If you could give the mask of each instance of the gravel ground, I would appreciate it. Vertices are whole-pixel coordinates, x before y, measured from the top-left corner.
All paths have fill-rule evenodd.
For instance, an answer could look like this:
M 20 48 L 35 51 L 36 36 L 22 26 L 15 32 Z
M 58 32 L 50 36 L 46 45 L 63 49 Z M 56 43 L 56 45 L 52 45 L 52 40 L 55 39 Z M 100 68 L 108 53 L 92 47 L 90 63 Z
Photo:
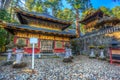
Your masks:
M 23 61 L 28 63 L 28 66 L 26 68 L 20 69 L 14 69 L 13 70 L 12 65 L 5 66 L 1 66 L 0 69 L 0 80 L 120 80 L 120 66 L 119 66 L 112 64 L 112 65 L 107 62 L 108 61 L 103 61 L 95 59 L 89 59 L 88 57 L 79 55 L 81 56 L 74 57 L 73 62 L 71 63 L 63 63 L 61 58 L 57 58 L 43 59 L 35 59 L 35 68 L 36 74 L 33 74 L 22 71 L 31 68 L 31 57 L 24 57 L 24 59 Z M 0 63 L 2 63 L 1 61 Z

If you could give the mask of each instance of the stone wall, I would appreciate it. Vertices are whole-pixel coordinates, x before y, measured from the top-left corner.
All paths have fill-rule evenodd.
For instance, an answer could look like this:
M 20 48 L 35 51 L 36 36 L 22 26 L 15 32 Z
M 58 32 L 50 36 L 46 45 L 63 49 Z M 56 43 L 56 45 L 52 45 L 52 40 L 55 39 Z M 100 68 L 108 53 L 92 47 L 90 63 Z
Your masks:
M 90 53 L 89 45 L 90 47 L 91 45 L 95 46 L 95 47 L 94 51 L 95 49 L 95 54 L 98 55 L 100 50 L 98 49 L 98 45 L 99 46 L 103 45 L 105 48 L 104 47 L 104 52 L 107 57 L 109 56 L 109 50 L 110 44 L 113 38 L 117 38 L 119 40 L 117 37 L 120 37 L 116 35 L 113 33 L 118 33 L 120 36 L 119 30 L 120 32 L 120 26 L 116 26 L 112 27 L 108 27 L 104 28 L 104 27 L 96 31 L 93 31 L 89 33 L 87 33 L 83 36 L 79 38 L 80 44 L 79 43 L 80 47 L 80 52 L 83 54 L 89 55 Z

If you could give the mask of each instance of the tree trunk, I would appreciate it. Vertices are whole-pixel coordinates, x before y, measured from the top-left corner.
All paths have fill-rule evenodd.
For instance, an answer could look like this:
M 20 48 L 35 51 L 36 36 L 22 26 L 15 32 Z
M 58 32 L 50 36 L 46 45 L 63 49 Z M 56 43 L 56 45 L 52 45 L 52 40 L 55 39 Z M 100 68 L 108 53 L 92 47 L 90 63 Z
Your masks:
M 80 31 L 79 18 L 79 12 L 77 8 L 76 11 L 76 34 L 78 39 L 80 36 Z
M 3 9 L 7 9 L 8 8 L 11 1 L 12 0 L 1 0 L 0 3 L 0 8 Z

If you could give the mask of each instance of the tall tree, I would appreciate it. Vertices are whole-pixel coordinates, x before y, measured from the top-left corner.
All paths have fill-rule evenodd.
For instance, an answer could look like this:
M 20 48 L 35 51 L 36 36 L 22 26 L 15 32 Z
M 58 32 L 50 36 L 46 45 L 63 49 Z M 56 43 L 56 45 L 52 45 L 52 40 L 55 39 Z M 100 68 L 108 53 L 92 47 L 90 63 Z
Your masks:
M 110 9 L 103 6 L 101 6 L 100 9 L 101 10 L 106 14 L 110 16 L 111 14 L 112 16 L 111 11 Z
M 4 9 L 8 8 L 9 4 L 10 4 L 11 0 L 0 0 L 0 9 Z
M 112 8 L 112 11 L 113 15 L 119 18 L 120 18 L 120 6 L 115 6 L 117 7 Z
M 80 17 L 79 19 L 80 14 L 79 13 L 87 9 L 88 7 L 85 6 L 88 6 L 88 2 L 89 4 L 90 2 L 90 0 L 67 0 L 68 2 L 69 4 L 70 2 L 70 6 L 71 5 L 73 10 L 75 10 L 76 18 L 76 31 L 77 37 L 80 37 L 80 27 L 79 23 Z M 89 8 L 90 6 L 92 5 L 89 5 Z
M 25 0 L 25 5 L 26 9 L 29 9 L 27 10 L 32 11 L 34 6 L 35 6 L 35 1 L 37 0 Z
M 56 16 L 56 13 L 59 9 L 60 11 L 60 9 L 63 5 L 62 4 L 62 0 L 45 0 L 45 3 L 44 3 L 47 8 L 49 8 L 49 10 L 51 10 L 53 16 Z
M 74 12 L 70 9 L 68 8 L 66 8 L 62 10 L 58 10 L 56 14 L 56 18 L 57 17 L 64 20 L 74 21 L 74 16 L 75 16 Z
M 71 21 L 71 22 L 75 21 L 75 16 L 74 12 L 70 9 L 68 8 L 66 8 L 62 10 L 58 10 L 56 14 L 56 17 L 61 19 L 64 20 Z M 73 25 L 72 24 L 69 28 L 69 29 L 73 29 Z
M 95 12 L 97 10 L 93 8 L 90 8 L 82 12 L 82 16 L 81 17 L 82 19 L 89 15 L 90 14 Z
M 34 5 L 35 5 L 33 9 L 34 11 L 44 13 L 42 12 L 47 12 L 47 7 L 45 7 L 44 2 L 45 1 L 40 0 L 36 0 Z
M 0 24 L 0 53 L 5 46 L 7 44 L 11 41 L 12 36 L 5 30 L 2 28 L 1 29 L 2 26 Z M 10 15 L 11 14 L 7 13 L 7 11 L 2 9 L 1 11 L 0 9 L 0 20 L 4 20 L 5 21 L 10 22 L 11 18 L 10 20 Z

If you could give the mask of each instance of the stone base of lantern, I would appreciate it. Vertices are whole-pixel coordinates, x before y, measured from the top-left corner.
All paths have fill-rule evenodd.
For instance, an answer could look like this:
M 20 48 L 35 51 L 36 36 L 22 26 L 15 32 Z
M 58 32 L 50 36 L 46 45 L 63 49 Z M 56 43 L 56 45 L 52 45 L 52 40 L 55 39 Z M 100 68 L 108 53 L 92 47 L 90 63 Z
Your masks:
M 74 57 L 72 56 L 69 57 L 72 59 L 74 59 Z
M 69 56 L 69 58 L 65 58 L 64 57 L 63 62 L 72 62 L 72 60 Z
M 12 67 L 15 68 L 23 68 L 27 66 L 27 63 L 23 62 L 19 63 L 14 63 Z

